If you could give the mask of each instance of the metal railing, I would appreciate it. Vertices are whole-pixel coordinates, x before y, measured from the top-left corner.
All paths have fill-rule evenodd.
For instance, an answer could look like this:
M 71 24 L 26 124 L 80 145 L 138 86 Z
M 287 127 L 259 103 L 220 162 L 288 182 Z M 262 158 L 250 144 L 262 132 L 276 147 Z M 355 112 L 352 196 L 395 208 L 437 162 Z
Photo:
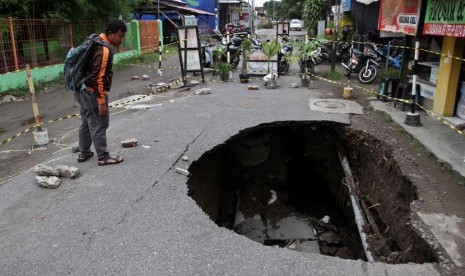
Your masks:
M 73 25 L 63 20 L 23 19 L 17 19 L 10 18 L 6 19 L 0 19 L 0 74 L 3 74 L 20 70 L 25 69 L 27 64 L 34 68 L 60 64 L 63 62 L 69 49 L 82 43 L 90 34 L 103 32 L 104 28 L 104 23 L 100 21 L 82 21 Z M 125 41 L 117 52 L 123 52 L 135 49 L 133 37 L 138 34 L 133 34 L 129 24 Z M 156 35 L 156 40 L 148 41 L 149 44 L 157 43 L 155 46 L 149 46 L 158 49 L 158 30 L 155 25 Z

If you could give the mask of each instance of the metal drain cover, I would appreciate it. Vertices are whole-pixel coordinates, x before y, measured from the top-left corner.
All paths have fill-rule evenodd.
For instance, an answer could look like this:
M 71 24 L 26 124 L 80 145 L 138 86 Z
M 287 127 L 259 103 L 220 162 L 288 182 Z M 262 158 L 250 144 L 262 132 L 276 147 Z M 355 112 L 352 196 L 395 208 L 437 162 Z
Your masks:
M 316 111 L 320 111 L 326 113 L 333 113 L 354 114 L 363 114 L 363 107 L 357 103 L 353 101 L 344 100 L 338 99 L 309 99 L 309 106 L 311 110 Z

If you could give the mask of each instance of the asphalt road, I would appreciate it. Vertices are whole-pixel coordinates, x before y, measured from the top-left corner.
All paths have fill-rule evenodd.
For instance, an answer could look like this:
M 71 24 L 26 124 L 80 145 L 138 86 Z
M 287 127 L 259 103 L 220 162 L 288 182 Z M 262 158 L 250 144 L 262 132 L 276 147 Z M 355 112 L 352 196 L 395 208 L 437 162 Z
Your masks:
M 204 153 L 245 129 L 274 122 L 305 121 L 327 121 L 344 124 L 350 124 L 349 114 L 331 114 L 309 110 L 308 103 L 310 98 L 327 97 L 327 92 L 316 89 L 289 89 L 291 82 L 298 82 L 297 74 L 280 79 L 280 88 L 274 90 L 264 89 L 261 81 L 254 78 L 252 82 L 261 88 L 257 91 L 247 90 L 247 85 L 236 82 L 221 83 L 209 81 L 205 86 L 212 89 L 212 95 L 194 96 L 192 91 L 172 91 L 158 95 L 143 103 L 146 109 L 113 108 L 108 133 L 109 148 L 124 155 L 126 161 L 116 166 L 98 167 L 95 157 L 84 163 L 76 163 L 77 154 L 71 154 L 69 148 L 60 149 L 53 143 L 43 150 L 31 152 L 28 167 L 43 161 L 53 166 L 58 164 L 78 166 L 83 175 L 75 180 L 65 180 L 57 190 L 50 190 L 38 187 L 32 171 L 26 171 L 0 185 L 0 275 L 285 275 L 439 275 L 433 264 L 410 264 L 392 265 L 354 261 L 263 246 L 229 230 L 215 225 L 187 194 L 186 176 L 175 173 L 175 167 L 186 168 Z M 78 119 L 70 119 L 48 126 L 50 136 L 59 138 L 63 145 L 77 143 L 76 130 Z M 142 82 L 130 81 L 129 76 L 148 69 L 134 68 L 117 72 L 114 93 L 121 88 L 120 96 L 132 91 L 145 92 Z M 139 147 L 120 149 L 120 141 L 133 137 L 138 139 Z M 68 106 L 63 112 L 51 108 L 47 116 L 51 118 L 75 110 Z M 31 142 L 19 139 L 8 146 L 12 149 L 16 146 L 20 149 Z M 53 107 L 58 98 L 51 91 L 49 100 L 39 99 Z M 189 157 L 188 163 L 179 159 L 184 155 Z M 15 162 L 3 157 L 2 162 Z M 73 102 L 65 96 L 69 105 Z

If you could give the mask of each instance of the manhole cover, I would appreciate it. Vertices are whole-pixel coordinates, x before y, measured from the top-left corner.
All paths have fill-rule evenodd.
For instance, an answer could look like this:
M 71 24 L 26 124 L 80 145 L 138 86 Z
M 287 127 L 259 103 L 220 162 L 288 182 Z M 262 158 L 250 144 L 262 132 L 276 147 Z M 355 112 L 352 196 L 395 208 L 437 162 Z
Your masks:
M 341 102 L 337 102 L 326 100 L 321 100 L 323 101 L 318 101 L 314 103 L 317 106 L 325 108 L 345 108 L 346 106 L 346 104 Z

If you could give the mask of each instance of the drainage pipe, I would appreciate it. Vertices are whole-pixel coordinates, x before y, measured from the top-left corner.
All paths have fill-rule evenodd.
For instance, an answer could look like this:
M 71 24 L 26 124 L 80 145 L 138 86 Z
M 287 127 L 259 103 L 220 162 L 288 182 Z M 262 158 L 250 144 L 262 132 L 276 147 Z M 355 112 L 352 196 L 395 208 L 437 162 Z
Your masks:
M 354 191 L 355 187 L 354 182 L 349 164 L 347 159 L 346 154 L 342 146 L 338 145 L 338 152 L 339 158 L 346 176 L 347 186 L 351 200 L 356 223 L 358 230 L 362 243 L 363 248 L 367 259 L 369 263 L 374 261 L 373 257 L 371 253 L 368 249 L 367 238 L 366 234 L 363 232 L 363 228 L 366 223 L 362 213 L 358 198 Z

